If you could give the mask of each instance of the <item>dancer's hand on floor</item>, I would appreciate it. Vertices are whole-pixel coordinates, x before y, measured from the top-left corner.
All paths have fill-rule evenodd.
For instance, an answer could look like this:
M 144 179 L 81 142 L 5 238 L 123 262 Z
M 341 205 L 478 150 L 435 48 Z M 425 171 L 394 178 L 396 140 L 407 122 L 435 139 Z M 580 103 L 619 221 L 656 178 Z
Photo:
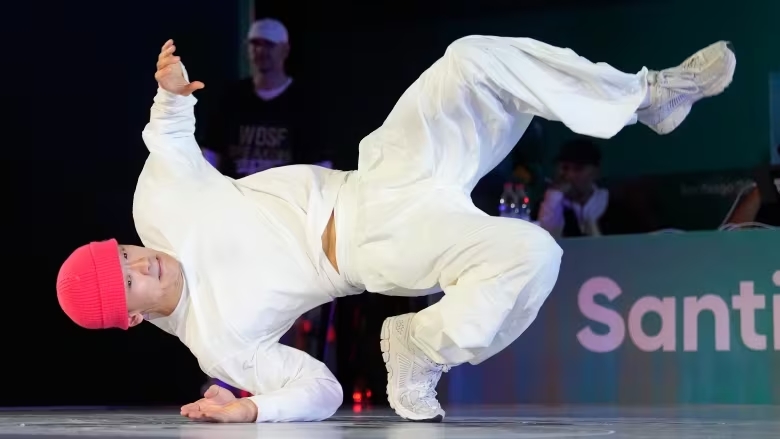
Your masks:
M 180 57 L 174 56 L 175 48 L 173 40 L 169 40 L 164 44 L 158 57 L 157 68 L 155 75 L 157 81 L 161 88 L 171 93 L 184 96 L 188 96 L 197 90 L 204 88 L 205 85 L 199 81 L 188 82 L 183 73 Z
M 210 422 L 227 423 L 253 423 L 257 418 L 257 406 L 250 400 L 245 398 L 237 399 L 232 393 L 225 389 L 213 384 L 205 393 L 203 398 L 193 403 L 185 405 L 181 409 L 181 415 L 191 419 Z

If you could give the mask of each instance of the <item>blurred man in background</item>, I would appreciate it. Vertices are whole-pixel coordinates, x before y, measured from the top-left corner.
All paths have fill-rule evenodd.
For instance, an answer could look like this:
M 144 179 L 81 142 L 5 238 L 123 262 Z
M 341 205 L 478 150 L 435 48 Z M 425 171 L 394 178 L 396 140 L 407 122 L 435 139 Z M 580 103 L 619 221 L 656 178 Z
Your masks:
M 287 28 L 277 19 L 266 18 L 254 21 L 247 35 L 248 53 L 252 75 L 239 81 L 226 90 L 211 109 L 204 142 L 204 154 L 210 162 L 225 175 L 237 179 L 271 168 L 294 164 L 318 164 L 332 167 L 325 160 L 324 153 L 318 144 L 305 138 L 306 131 L 315 131 L 313 118 L 306 113 L 307 106 L 301 86 L 287 73 L 286 64 L 290 51 L 290 42 Z

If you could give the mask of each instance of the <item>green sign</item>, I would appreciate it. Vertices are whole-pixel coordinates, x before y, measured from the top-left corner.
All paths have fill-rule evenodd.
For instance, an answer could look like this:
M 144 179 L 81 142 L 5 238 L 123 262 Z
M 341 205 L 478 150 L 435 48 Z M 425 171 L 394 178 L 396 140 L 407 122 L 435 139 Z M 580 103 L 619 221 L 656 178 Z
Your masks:
M 728 232 L 706 232 L 578 239 L 562 241 L 564 256 L 559 282 L 532 327 L 510 348 L 481 365 L 455 368 L 448 375 L 445 393 L 451 402 L 460 403 L 751 403 L 780 403 L 780 232 L 767 230 Z

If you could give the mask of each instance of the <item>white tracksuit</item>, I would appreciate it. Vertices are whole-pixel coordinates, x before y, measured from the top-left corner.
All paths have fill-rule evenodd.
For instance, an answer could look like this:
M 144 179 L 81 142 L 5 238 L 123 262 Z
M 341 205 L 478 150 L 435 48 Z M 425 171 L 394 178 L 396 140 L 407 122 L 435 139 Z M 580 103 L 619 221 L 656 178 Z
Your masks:
M 556 282 L 562 251 L 546 231 L 526 221 L 487 216 L 472 204 L 469 195 L 475 184 L 510 152 L 535 115 L 562 122 L 577 133 L 608 138 L 637 119 L 635 113 L 647 93 L 646 68 L 637 74 L 622 73 L 605 64 L 594 64 L 569 51 L 529 39 L 474 36 L 458 40 L 406 91 L 383 125 L 360 143 L 359 169 L 348 173 L 311 166 L 292 166 L 272 169 L 235 181 L 221 175 L 206 162 L 194 137 L 194 96 L 182 97 L 159 90 L 143 138 L 151 154 L 138 182 L 133 212 L 138 234 L 146 246 L 174 255 L 182 264 L 186 288 L 172 316 L 152 316 L 152 323 L 178 337 L 191 349 L 205 373 L 252 393 L 259 410 L 258 422 L 319 420 L 329 417 L 342 403 L 341 387 L 323 364 L 304 353 L 277 343 L 299 315 L 337 297 L 368 291 L 393 295 L 419 295 L 444 289 L 442 301 L 417 314 L 412 323 L 412 338 L 431 359 L 444 364 L 479 363 L 507 346 L 529 326 Z M 321 234 L 335 210 L 338 272 L 330 265 L 322 249 Z

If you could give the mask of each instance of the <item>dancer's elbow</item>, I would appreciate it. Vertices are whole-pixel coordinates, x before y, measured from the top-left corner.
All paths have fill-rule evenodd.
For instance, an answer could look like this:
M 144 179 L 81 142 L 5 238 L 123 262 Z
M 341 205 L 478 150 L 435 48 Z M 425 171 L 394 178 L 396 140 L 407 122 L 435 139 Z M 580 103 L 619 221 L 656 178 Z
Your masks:
M 340 409 L 343 404 L 344 396 L 342 387 L 338 381 L 334 379 L 321 379 L 319 382 L 321 387 L 322 403 L 323 401 L 322 408 L 320 415 L 323 420 L 331 417 Z

